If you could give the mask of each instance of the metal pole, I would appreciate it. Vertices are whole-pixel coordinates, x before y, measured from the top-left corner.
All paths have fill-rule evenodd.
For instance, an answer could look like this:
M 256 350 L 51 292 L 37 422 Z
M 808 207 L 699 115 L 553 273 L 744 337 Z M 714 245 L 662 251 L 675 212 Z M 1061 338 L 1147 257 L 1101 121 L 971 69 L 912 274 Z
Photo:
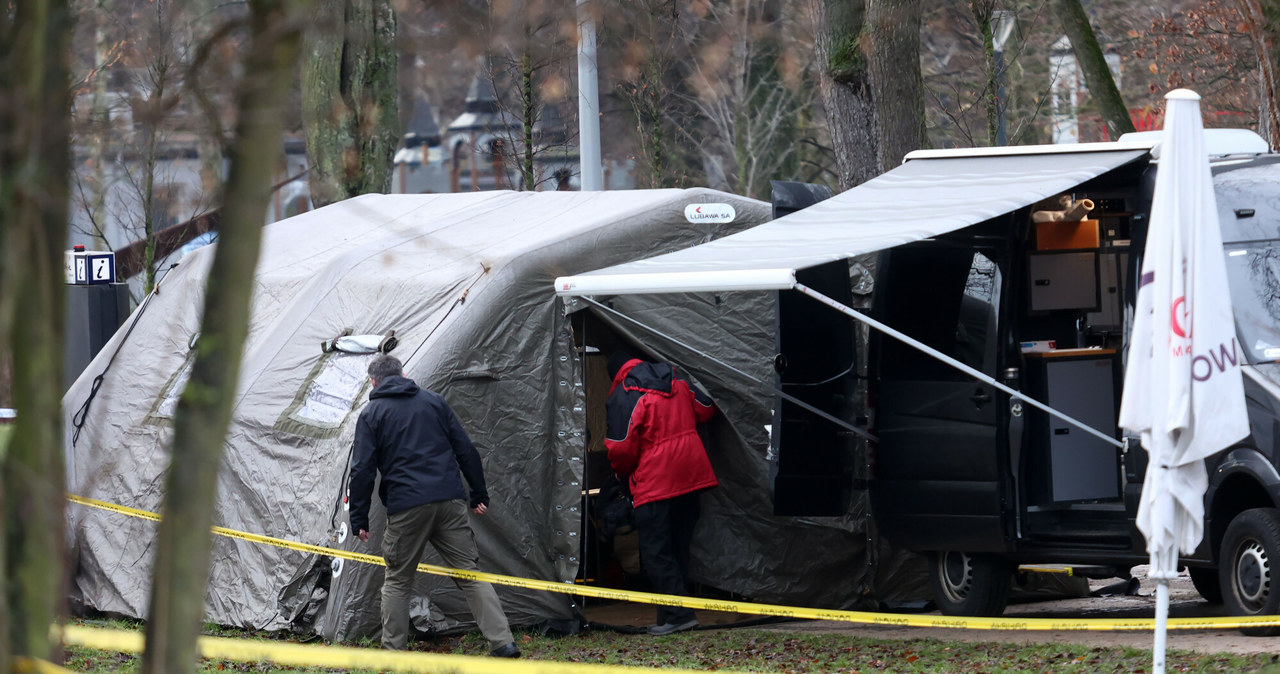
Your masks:
M 992 13 L 994 58 L 993 66 L 995 70 L 996 80 L 996 107 L 997 119 L 996 146 L 1007 146 L 1006 119 L 1005 111 L 1006 105 L 1006 75 L 1004 63 L 1004 56 L 1005 46 L 1012 33 L 1017 15 L 1011 11 L 997 10 Z
M 1153 646 L 1153 665 L 1152 670 L 1153 674 L 1165 674 L 1166 670 L 1167 627 L 1169 606 L 1169 581 L 1165 579 L 1159 579 L 1156 587 L 1157 599 Z
M 598 80 L 596 64 L 596 38 L 594 22 L 589 4 L 591 0 L 576 0 L 579 25 L 578 72 L 579 104 L 579 135 L 581 190 L 586 191 L 598 191 L 603 189 L 603 177 L 600 142 Z
M 1176 542 L 1171 542 L 1166 546 L 1161 546 L 1150 553 L 1150 566 L 1147 577 L 1156 581 L 1156 608 L 1153 641 L 1153 674 L 1165 674 L 1166 668 L 1167 629 L 1169 606 L 1169 582 L 1178 575 L 1177 570 L 1178 551 Z M 1181 525 L 1175 529 L 1181 531 Z

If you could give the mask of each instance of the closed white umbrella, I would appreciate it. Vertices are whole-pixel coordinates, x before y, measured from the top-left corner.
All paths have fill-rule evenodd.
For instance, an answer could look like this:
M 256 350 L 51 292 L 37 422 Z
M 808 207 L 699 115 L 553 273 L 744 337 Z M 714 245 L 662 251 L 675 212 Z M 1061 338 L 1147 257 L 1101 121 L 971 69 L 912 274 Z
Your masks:
M 1208 481 L 1203 459 L 1245 437 L 1249 429 L 1219 225 L 1197 93 L 1181 89 L 1168 93 L 1159 163 L 1129 351 L 1119 425 L 1137 433 L 1150 456 L 1136 524 L 1146 537 L 1151 566 L 1149 576 L 1158 583 L 1153 672 L 1164 673 L 1169 580 L 1176 576 L 1179 551 L 1192 554 L 1203 535 L 1203 497 Z

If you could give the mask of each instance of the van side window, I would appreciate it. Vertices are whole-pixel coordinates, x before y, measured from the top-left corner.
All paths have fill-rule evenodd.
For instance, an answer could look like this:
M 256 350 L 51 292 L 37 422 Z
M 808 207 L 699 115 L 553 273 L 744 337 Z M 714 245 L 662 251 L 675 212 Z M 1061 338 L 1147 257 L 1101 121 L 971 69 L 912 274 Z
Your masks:
M 964 363 L 991 375 L 996 373 L 996 332 L 1001 283 L 1002 279 L 998 265 L 981 253 L 974 253 L 961 304 L 956 333 L 956 358 Z
M 887 280 L 881 286 L 884 295 L 883 314 L 889 325 L 964 363 L 989 374 L 996 372 L 998 309 L 1003 277 L 997 264 L 985 255 L 966 248 L 903 247 L 890 252 Z M 881 370 L 887 378 L 913 380 L 970 380 L 968 375 L 892 338 L 882 339 Z
M 1231 290 L 1240 349 L 1249 363 L 1260 364 L 1280 361 L 1280 245 L 1276 242 L 1225 243 L 1228 282 Z

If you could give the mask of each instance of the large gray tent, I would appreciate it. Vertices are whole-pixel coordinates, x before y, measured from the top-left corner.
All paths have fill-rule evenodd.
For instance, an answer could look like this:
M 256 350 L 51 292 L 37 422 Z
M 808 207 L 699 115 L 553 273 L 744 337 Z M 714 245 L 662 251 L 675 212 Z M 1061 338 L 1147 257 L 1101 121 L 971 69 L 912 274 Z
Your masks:
M 588 391 L 591 345 L 626 344 L 675 362 L 714 397 L 721 411 L 708 429 L 709 451 L 723 486 L 708 493 L 694 551 L 694 579 L 755 600 L 853 607 L 869 585 L 865 531 L 856 513 L 842 519 L 774 518 L 769 505 L 768 427 L 772 397 L 773 298 L 763 293 L 618 298 L 613 309 L 660 329 L 665 337 L 636 327 L 613 310 L 555 298 L 551 279 L 681 249 L 744 229 L 768 219 L 768 204 L 705 189 L 586 193 L 487 193 L 358 197 L 266 227 L 248 339 L 219 481 L 215 524 L 304 543 L 377 554 L 381 525 L 375 499 L 374 537 L 368 547 L 347 533 L 343 499 L 355 418 L 368 396 L 364 369 L 372 355 L 335 338 L 348 334 L 400 357 L 408 375 L 448 398 L 482 454 L 493 501 L 490 515 L 474 519 L 484 571 L 569 583 L 579 576 L 587 530 L 583 514 L 589 442 L 588 407 L 604 403 Z M 190 255 L 170 272 L 66 394 L 68 489 L 73 493 L 152 512 L 160 509 L 174 406 L 190 372 L 208 269 L 214 252 L 212 246 Z M 231 538 L 215 538 L 207 603 L 209 621 L 263 629 L 308 629 L 338 641 L 377 634 L 381 569 Z M 145 618 L 155 526 L 147 521 L 72 504 L 69 535 L 76 570 L 72 592 L 86 609 Z M 419 628 L 440 630 L 468 624 L 465 602 L 448 578 L 420 575 L 413 610 Z M 505 608 L 516 625 L 576 620 L 574 597 L 498 586 Z M 714 217 L 701 217 L 687 206 L 710 203 L 733 207 L 714 206 Z

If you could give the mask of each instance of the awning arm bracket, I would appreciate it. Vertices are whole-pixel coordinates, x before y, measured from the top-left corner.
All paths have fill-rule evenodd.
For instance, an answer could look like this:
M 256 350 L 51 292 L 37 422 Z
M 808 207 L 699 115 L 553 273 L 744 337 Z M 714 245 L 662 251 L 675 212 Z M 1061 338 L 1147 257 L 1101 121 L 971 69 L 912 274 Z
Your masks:
M 1092 435 L 1118 448 L 1122 448 L 1124 443 L 1090 426 L 998 381 L 986 374 L 951 357 L 899 331 L 800 283 L 795 283 L 795 290 L 888 335 L 953 367 L 985 383 Z

